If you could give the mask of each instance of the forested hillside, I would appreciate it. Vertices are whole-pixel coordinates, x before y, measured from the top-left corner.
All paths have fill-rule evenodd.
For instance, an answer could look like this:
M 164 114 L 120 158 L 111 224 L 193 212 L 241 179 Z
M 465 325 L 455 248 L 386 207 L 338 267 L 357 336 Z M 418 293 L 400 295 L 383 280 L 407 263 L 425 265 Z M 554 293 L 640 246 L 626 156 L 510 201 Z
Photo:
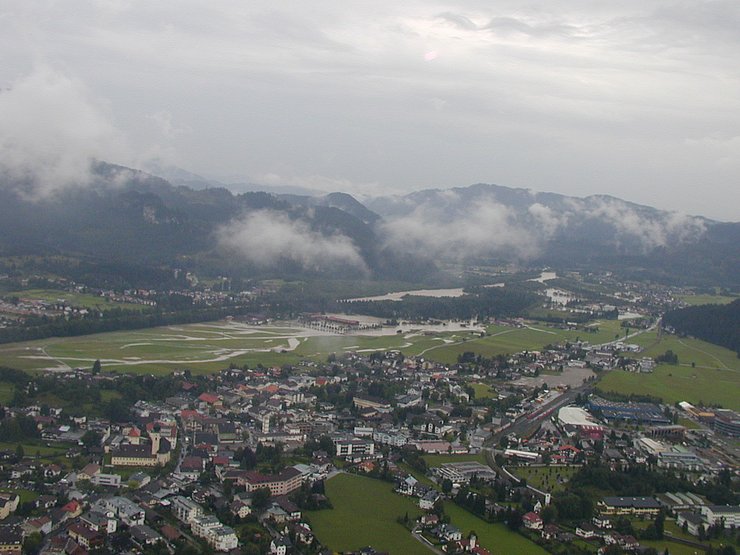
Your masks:
M 740 299 L 726 305 L 719 305 L 713 304 L 690 307 L 673 311 L 666 313 L 663 319 L 664 325 L 673 327 L 677 332 L 686 334 L 734 350 L 740 358 Z

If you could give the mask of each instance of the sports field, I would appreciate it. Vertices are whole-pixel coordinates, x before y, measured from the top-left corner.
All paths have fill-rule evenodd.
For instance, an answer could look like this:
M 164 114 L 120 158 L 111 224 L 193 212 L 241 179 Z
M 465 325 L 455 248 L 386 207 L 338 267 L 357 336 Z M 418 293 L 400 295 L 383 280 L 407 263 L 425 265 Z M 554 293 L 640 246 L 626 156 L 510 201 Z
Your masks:
M 387 551 L 392 554 L 429 555 L 431 551 L 413 537 L 411 533 L 395 520 L 399 517 L 403 517 L 407 512 L 410 519 L 416 519 L 422 512 L 413 500 L 394 493 L 391 483 L 355 475 L 339 474 L 326 482 L 326 494 L 333 505 L 333 509 L 309 512 L 306 515 L 318 539 L 325 545 L 334 551 L 343 551 L 356 550 L 369 545 L 380 551 Z

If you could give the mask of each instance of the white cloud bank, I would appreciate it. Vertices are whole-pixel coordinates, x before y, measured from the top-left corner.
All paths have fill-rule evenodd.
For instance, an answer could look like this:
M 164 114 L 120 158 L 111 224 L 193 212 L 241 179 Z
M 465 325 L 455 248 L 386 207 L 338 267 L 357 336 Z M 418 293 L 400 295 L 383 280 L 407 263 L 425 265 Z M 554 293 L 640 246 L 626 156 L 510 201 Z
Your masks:
M 91 162 L 96 159 L 108 160 L 115 159 L 125 150 L 124 142 L 102 107 L 81 83 L 47 67 L 40 67 L 30 74 L 18 79 L 7 89 L 0 92 L 0 172 L 22 187 L 24 193 L 32 197 L 44 196 L 64 188 L 89 185 L 91 178 Z
M 339 234 L 326 235 L 311 229 L 308 223 L 302 220 L 291 220 L 286 214 L 269 210 L 260 210 L 246 214 L 243 218 L 234 220 L 219 230 L 217 235 L 221 246 L 233 252 L 245 260 L 260 267 L 272 267 L 284 260 L 290 260 L 309 270 L 326 270 L 334 266 L 345 268 L 350 267 L 367 273 L 367 268 L 357 247 L 349 237 Z
M 513 254 L 520 259 L 529 259 L 539 254 L 539 239 L 534 233 L 518 223 L 515 214 L 509 208 L 491 199 L 482 202 L 468 205 L 467 209 L 450 211 L 447 207 L 427 202 L 418 206 L 408 214 L 391 219 L 382 225 L 382 232 L 391 247 L 462 261 L 471 258 L 490 256 L 501 253 Z M 455 195 L 450 192 L 443 192 L 446 196 Z

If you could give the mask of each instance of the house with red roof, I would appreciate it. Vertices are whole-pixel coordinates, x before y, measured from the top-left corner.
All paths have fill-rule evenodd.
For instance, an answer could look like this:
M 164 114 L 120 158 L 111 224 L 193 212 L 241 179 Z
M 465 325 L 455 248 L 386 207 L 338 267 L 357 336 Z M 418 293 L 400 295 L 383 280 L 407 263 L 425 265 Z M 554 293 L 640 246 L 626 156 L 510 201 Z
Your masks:
M 522 520 L 525 528 L 533 530 L 542 530 L 543 526 L 543 522 L 541 516 L 534 512 L 529 512 L 523 515 Z
M 82 512 L 82 506 L 79 501 L 73 500 L 68 503 L 62 507 L 62 511 L 65 513 L 67 518 L 73 518 L 79 516 Z

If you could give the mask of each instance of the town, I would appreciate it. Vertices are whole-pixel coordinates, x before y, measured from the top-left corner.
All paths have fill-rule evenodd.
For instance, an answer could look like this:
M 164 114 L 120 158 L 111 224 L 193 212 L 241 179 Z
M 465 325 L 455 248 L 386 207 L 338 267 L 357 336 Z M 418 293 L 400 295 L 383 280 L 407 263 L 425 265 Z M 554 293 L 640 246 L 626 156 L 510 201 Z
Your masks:
M 599 389 L 599 375 L 610 372 L 652 373 L 657 361 L 641 355 L 626 339 L 595 345 L 579 340 L 487 359 L 464 351 L 454 364 L 445 364 L 393 350 L 332 354 L 325 362 L 305 361 L 295 365 L 226 368 L 212 375 L 196 375 L 181 369 L 160 377 L 104 372 L 100 368 L 59 370 L 34 376 L 4 369 L 2 379 L 16 384 L 14 398 L 4 409 L 0 438 L 3 443 L 0 521 L 0 550 L 4 553 L 74 554 L 95 553 L 329 553 L 353 538 L 364 538 L 362 517 L 345 512 L 366 495 L 392 496 L 394 509 L 386 536 L 370 535 L 358 553 L 406 552 L 404 540 L 421 553 L 568 553 L 656 553 L 666 545 L 703 552 L 734 553 L 740 516 L 736 487 L 740 416 L 733 411 L 681 401 L 670 405 L 648 398 L 615 396 Z M 344 325 L 351 321 L 336 319 L 331 325 Z

